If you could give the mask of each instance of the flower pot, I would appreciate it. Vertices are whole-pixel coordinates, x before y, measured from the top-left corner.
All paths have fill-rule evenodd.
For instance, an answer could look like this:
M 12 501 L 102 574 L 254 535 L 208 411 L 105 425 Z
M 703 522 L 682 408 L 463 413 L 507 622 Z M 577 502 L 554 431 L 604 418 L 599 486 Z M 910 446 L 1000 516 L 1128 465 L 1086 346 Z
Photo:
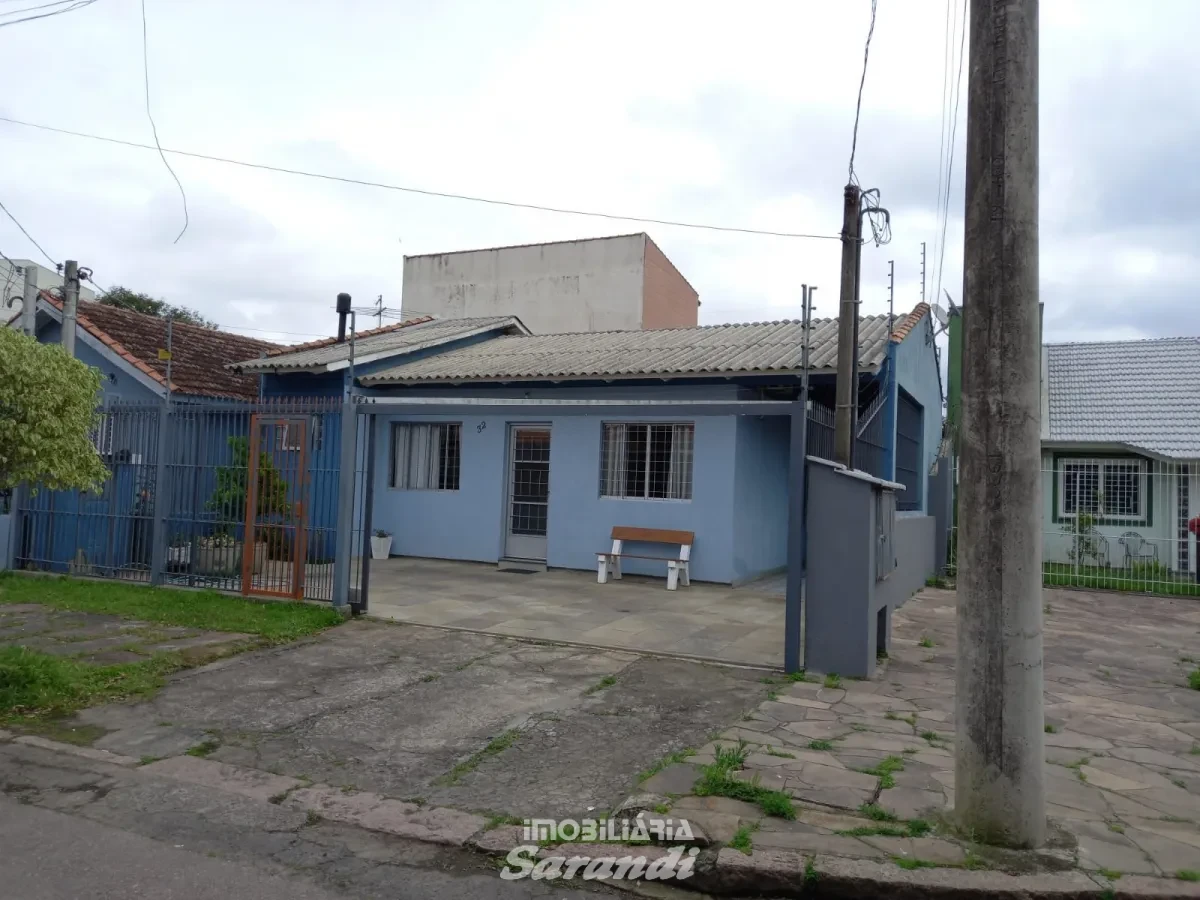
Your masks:
M 167 563 L 178 568 L 185 568 L 191 563 L 192 545 L 189 543 L 170 546 L 167 550 Z
M 372 559 L 385 559 L 389 557 L 393 538 L 391 535 L 382 536 L 372 535 L 370 539 L 371 543 L 371 551 Z
M 252 562 L 252 573 L 256 575 L 261 574 L 267 563 L 268 553 L 268 545 L 266 541 L 257 541 L 254 546 Z
M 197 574 L 215 576 L 232 576 L 240 573 L 242 552 L 242 544 L 238 542 L 222 545 L 214 545 L 201 541 L 196 547 L 194 558 L 194 570 Z

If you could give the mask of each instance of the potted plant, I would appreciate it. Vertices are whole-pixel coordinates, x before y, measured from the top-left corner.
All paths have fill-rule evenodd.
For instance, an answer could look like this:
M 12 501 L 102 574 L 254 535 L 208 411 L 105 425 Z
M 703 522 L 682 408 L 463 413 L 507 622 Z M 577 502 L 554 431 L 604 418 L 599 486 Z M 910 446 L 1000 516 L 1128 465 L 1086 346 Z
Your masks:
M 380 529 L 376 529 L 371 536 L 371 551 L 372 559 L 388 559 L 392 543 L 392 536 L 390 532 Z
M 185 535 L 177 534 L 171 538 L 167 551 L 167 562 L 170 567 L 177 569 L 185 569 L 191 564 L 192 543 Z
M 219 512 L 225 520 L 241 520 L 245 526 L 254 525 L 256 532 L 252 570 L 254 574 L 259 574 L 264 567 L 268 556 L 268 540 L 274 535 L 277 545 L 283 545 L 284 532 L 279 525 L 291 518 L 291 505 L 288 499 L 289 486 L 276 467 L 269 453 L 260 452 L 256 470 L 255 519 L 253 523 L 245 523 L 248 478 L 249 474 L 249 441 L 247 437 L 230 436 L 227 441 L 231 451 L 230 464 L 216 469 L 216 485 L 206 508 Z M 240 561 L 240 544 L 237 555 Z
M 228 576 L 236 575 L 240 571 L 241 563 L 242 545 L 228 532 L 221 530 L 209 535 L 198 538 L 196 542 L 194 569 L 196 573 L 205 575 Z

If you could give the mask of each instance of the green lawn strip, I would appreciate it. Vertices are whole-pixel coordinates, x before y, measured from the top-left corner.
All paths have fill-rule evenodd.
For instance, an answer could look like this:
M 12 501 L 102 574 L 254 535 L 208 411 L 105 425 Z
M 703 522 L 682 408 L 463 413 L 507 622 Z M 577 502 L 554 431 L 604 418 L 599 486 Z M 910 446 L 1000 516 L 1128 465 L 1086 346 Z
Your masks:
M 520 735 L 520 731 L 516 729 L 511 729 L 495 737 L 482 749 L 478 751 L 462 762 L 455 765 L 449 772 L 435 780 L 435 784 L 442 785 L 452 785 L 457 783 L 463 775 L 467 774 L 479 766 L 485 760 L 502 752 L 510 747 Z
M 693 789 L 693 793 L 698 796 L 722 796 L 756 804 L 768 815 L 790 820 L 795 818 L 795 810 L 790 795 L 782 791 L 765 788 L 758 783 L 757 777 L 750 782 L 733 778 L 733 773 L 740 770 L 749 752 L 747 745 L 742 741 L 735 747 L 716 747 L 715 752 L 715 761 L 703 767 L 702 772 Z
M 0 720 L 15 722 L 65 716 L 92 705 L 147 696 L 161 686 L 165 677 L 186 665 L 178 654 L 162 653 L 140 662 L 98 666 L 17 646 L 0 648 Z
M 321 631 L 341 622 L 343 617 L 331 607 L 291 602 L 257 602 L 212 591 L 177 590 L 89 580 L 5 573 L 0 575 L 0 603 L 17 604 L 32 603 L 65 610 L 112 615 L 164 625 L 182 626 L 213 631 L 237 632 L 255 635 L 270 643 L 284 643 Z
M 1164 569 L 1151 572 L 1090 566 L 1074 566 L 1068 563 L 1044 563 L 1043 572 L 1043 586 L 1070 586 L 1164 595 L 1200 596 L 1200 585 L 1192 577 L 1168 571 Z

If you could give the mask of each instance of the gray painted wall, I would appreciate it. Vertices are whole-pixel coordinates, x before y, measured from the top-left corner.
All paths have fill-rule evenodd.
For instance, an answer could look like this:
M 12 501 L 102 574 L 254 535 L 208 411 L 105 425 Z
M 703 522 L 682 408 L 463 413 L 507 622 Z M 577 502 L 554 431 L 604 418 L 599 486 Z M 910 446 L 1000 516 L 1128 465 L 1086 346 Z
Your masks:
M 926 578 L 937 571 L 935 561 L 935 545 L 936 521 L 933 516 L 898 513 L 893 534 L 893 545 L 897 567 L 890 575 L 876 586 L 875 609 L 885 605 L 894 609 L 906 602 L 914 593 L 925 585 Z
M 791 423 L 788 417 L 747 417 L 738 418 L 734 486 L 734 514 L 732 534 L 732 551 L 733 583 L 742 583 L 766 573 L 785 569 L 787 564 L 788 514 L 787 480 Z
M 895 347 L 896 379 L 898 387 L 903 389 L 923 407 L 923 441 L 922 452 L 924 472 L 928 472 L 939 452 L 942 428 L 942 390 L 934 347 L 929 337 L 929 317 L 928 315 Z M 928 512 L 928 481 L 926 481 L 919 512 Z

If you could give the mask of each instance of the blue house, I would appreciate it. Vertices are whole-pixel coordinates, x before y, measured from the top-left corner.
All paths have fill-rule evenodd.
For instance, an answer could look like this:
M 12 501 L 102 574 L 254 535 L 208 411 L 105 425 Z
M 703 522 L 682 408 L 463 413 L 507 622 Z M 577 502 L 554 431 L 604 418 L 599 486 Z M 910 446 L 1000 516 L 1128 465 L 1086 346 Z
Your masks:
M 236 372 L 262 376 L 266 395 L 339 394 L 350 387 L 375 401 L 404 401 L 404 413 L 377 415 L 373 453 L 376 474 L 370 526 L 393 533 L 392 554 L 489 562 L 510 558 L 542 561 L 551 566 L 591 570 L 614 525 L 694 531 L 691 575 L 699 580 L 736 585 L 785 568 L 787 556 L 787 482 L 791 435 L 787 418 L 729 413 L 735 401 L 796 399 L 801 386 L 803 329 L 798 321 L 576 334 L 531 335 L 515 317 L 452 320 L 420 319 L 356 336 L 352 386 L 350 342 L 330 339 L 238 363 Z M 928 515 L 928 475 L 940 445 L 942 394 L 929 308 L 923 304 L 895 322 L 883 315 L 860 320 L 859 374 L 860 417 L 857 466 L 905 485 L 899 504 L 904 516 Z M 810 453 L 831 443 L 838 328 L 836 320 L 815 320 L 809 333 Z M 615 399 L 636 414 L 579 414 L 586 404 Z M 506 414 L 504 400 L 541 404 L 535 416 Z M 625 571 L 662 575 L 662 566 L 630 561 Z M 687 402 L 688 415 L 672 414 L 672 405 Z M 710 403 L 713 414 L 694 414 Z

